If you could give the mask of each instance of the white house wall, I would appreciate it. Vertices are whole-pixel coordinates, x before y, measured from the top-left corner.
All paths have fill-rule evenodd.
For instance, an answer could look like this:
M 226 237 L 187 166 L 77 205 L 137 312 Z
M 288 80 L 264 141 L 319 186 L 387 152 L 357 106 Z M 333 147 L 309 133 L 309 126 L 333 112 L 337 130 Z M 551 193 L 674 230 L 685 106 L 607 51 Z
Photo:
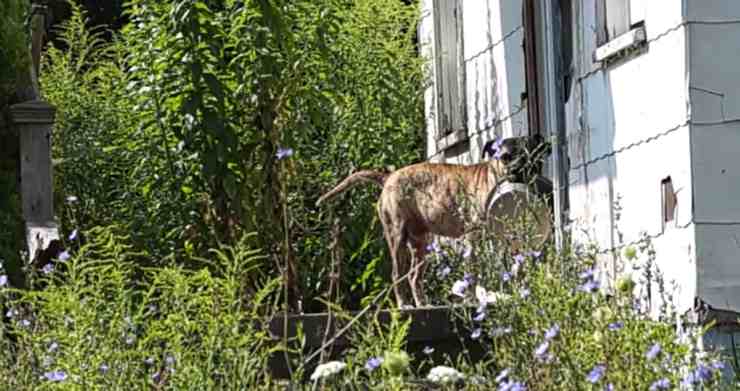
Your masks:
M 644 2 L 645 27 L 649 44 L 644 52 L 630 55 L 590 74 L 577 83 L 571 99 L 578 99 L 568 104 L 567 124 L 570 164 L 569 189 L 571 226 L 575 241 L 595 243 L 602 249 L 617 248 L 649 235 L 657 253 L 657 263 L 667 282 L 674 281 L 682 286 L 674 299 L 681 308 L 690 308 L 695 292 L 695 268 L 692 217 L 692 184 L 689 129 L 686 125 L 688 114 L 687 72 L 685 28 L 682 24 L 682 10 L 680 2 Z M 575 63 L 577 75 L 584 75 L 600 67 L 591 60 L 596 44 L 596 10 L 592 1 L 582 1 L 580 10 L 576 13 L 578 37 Z M 670 176 L 678 199 L 676 220 L 663 229 L 661 209 L 661 180 Z M 622 267 L 608 254 L 601 258 L 602 269 L 611 274 Z
M 489 0 L 477 1 L 463 0 L 462 5 L 463 35 L 463 61 L 465 74 L 466 120 L 469 141 L 452 148 L 445 154 L 438 150 L 435 138 L 437 131 L 436 127 L 435 86 L 431 83 L 425 94 L 425 112 L 427 120 L 427 157 L 434 161 L 468 164 L 479 162 L 483 145 L 498 134 L 507 137 L 527 134 L 527 111 L 522 109 L 521 94 L 525 90 L 524 67 L 524 55 L 522 47 L 523 31 L 521 27 L 522 5 L 520 0 Z M 422 0 L 423 17 L 419 29 L 422 54 L 430 60 L 434 55 L 433 0 Z M 434 81 L 434 67 L 430 65 L 430 75 Z
M 740 155 L 740 42 L 736 37 L 740 36 L 740 2 L 725 0 L 687 0 L 687 23 L 689 27 L 689 45 L 692 130 L 692 156 L 694 176 L 695 210 L 698 273 L 697 278 L 697 296 L 715 308 L 740 312 L 740 220 L 740 167 L 737 160 Z

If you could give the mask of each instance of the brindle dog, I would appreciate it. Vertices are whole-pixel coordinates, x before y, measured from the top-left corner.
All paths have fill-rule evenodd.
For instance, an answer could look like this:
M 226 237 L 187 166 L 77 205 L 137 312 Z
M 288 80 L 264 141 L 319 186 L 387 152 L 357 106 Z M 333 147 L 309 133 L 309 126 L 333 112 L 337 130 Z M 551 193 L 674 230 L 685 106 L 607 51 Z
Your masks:
M 462 165 L 424 162 L 408 166 L 389 173 L 375 170 L 363 170 L 350 175 L 331 190 L 319 198 L 318 205 L 360 182 L 371 182 L 379 185 L 383 188 L 377 208 L 392 260 L 392 277 L 395 282 L 409 271 L 409 285 L 416 307 L 424 305 L 425 299 L 422 279 L 425 268 L 424 258 L 433 235 L 455 238 L 460 238 L 485 219 L 486 205 L 490 195 L 502 181 L 524 182 L 541 171 L 541 157 L 549 147 L 540 137 L 518 137 L 488 142 L 483 148 L 483 157 L 489 153 L 494 159 L 471 165 Z M 402 308 L 406 303 L 406 297 L 399 283 L 395 283 L 393 287 L 397 303 Z M 407 252 L 409 245 L 413 251 Z

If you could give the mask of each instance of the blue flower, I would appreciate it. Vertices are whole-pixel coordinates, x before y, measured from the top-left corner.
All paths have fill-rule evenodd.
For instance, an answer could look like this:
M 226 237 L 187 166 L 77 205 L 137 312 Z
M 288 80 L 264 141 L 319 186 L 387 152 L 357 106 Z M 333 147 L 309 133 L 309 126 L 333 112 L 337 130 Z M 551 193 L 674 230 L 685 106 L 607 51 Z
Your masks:
M 608 325 L 608 329 L 612 331 L 615 331 L 620 329 L 624 327 L 624 323 L 620 321 L 612 323 L 611 323 Z
M 605 386 L 604 391 L 614 391 L 614 385 L 611 383 L 610 383 Z
M 550 328 L 545 331 L 545 338 L 546 340 L 550 340 L 557 336 L 559 333 L 560 329 L 559 325 L 555 324 Z
M 596 365 L 589 373 L 586 378 L 588 382 L 594 384 L 600 381 L 600 379 L 604 376 L 606 369 L 607 368 L 603 365 Z
M 542 342 L 535 350 L 535 356 L 541 359 L 543 359 L 549 347 L 549 341 L 545 340 L 547 341 Z
M 501 383 L 499 387 L 499 391 L 526 391 L 526 386 L 522 383 L 511 380 L 505 383 Z
M 583 280 L 588 280 L 593 279 L 595 271 L 595 269 L 589 269 L 585 271 L 581 273 L 580 273 L 579 277 Z
M 505 283 L 506 282 L 510 280 L 511 280 L 511 273 L 507 272 L 503 272 L 502 275 L 502 279 Z
M 524 262 L 525 258 L 525 256 L 521 254 L 515 254 L 513 258 L 516 263 L 520 263 Z
M 383 358 L 379 357 L 373 357 L 369 359 L 368 359 L 365 365 L 365 369 L 371 372 L 378 368 L 383 362 Z
M 107 364 L 103 363 L 99 366 L 100 373 L 101 372 L 103 374 L 107 373 L 109 369 L 109 366 Z
M 47 263 L 44 267 L 43 265 L 42 271 L 44 274 L 48 274 L 52 272 L 53 272 L 54 268 L 53 264 L 49 263 Z
M 20 322 L 21 326 L 26 327 L 30 327 L 31 323 L 28 319 L 22 319 Z
M 7 285 L 8 279 L 7 275 L 3 275 L 5 274 L 1 275 L 0 276 L 0 287 L 5 286 Z
M 451 273 L 451 268 L 448 266 L 446 266 L 440 270 L 439 273 L 440 277 L 444 278 L 445 277 Z
M 52 372 L 48 372 L 44 373 L 44 376 L 47 380 L 55 382 L 59 382 L 64 381 L 67 377 L 66 373 L 63 371 L 50 371 Z
M 59 261 L 64 262 L 70 259 L 71 256 L 69 252 L 65 250 L 66 251 L 61 252 L 58 256 Z
M 584 292 L 592 293 L 599 289 L 599 282 L 595 280 L 588 280 L 588 281 L 583 284 L 583 285 L 579 286 L 579 290 L 583 291 Z
M 507 368 L 500 372 L 495 379 L 496 384 L 497 383 L 500 383 L 507 378 L 510 371 L 511 370 Z
M 441 254 L 442 252 L 442 250 L 437 240 L 436 239 L 426 246 L 426 250 L 433 253 L 437 254 Z
M 709 381 L 712 377 L 712 372 L 710 368 L 705 365 L 701 364 L 699 364 L 696 369 L 695 371 L 695 375 L 696 379 L 698 379 L 702 381 Z
M 289 148 L 283 148 L 281 147 L 277 149 L 276 158 L 279 160 L 292 156 L 294 152 L 293 149 Z
M 469 273 L 465 273 L 463 277 L 463 281 L 464 281 L 469 284 L 473 282 L 473 276 Z
M 20 313 L 17 311 L 19 310 L 12 308 L 6 312 L 6 317 L 11 318 L 12 318 Z
M 665 390 L 669 389 L 670 387 L 670 380 L 666 378 L 662 378 L 652 383 L 649 389 L 650 391 Z
M 481 328 L 475 328 L 471 334 L 471 338 L 473 339 L 477 339 L 481 336 L 482 330 Z
M 483 320 L 486 316 L 485 306 L 482 306 L 477 309 L 476 314 L 473 318 L 474 321 L 479 322 Z
M 78 231 L 77 229 L 73 229 L 73 230 L 68 237 L 69 242 L 70 241 L 74 241 L 77 237 L 78 235 Z
M 720 370 L 721 371 L 725 369 L 726 368 L 726 364 L 724 362 L 720 361 L 715 361 L 712 363 L 712 367 L 716 370 Z
M 468 245 L 466 245 L 463 250 L 462 255 L 462 257 L 467 259 L 468 257 L 469 259 L 472 254 L 472 246 Z
M 429 355 L 433 353 L 435 349 L 429 346 L 425 346 L 422 351 L 424 354 Z
M 661 351 L 661 347 L 659 343 L 655 343 L 647 352 L 645 357 L 649 360 L 653 360 Z

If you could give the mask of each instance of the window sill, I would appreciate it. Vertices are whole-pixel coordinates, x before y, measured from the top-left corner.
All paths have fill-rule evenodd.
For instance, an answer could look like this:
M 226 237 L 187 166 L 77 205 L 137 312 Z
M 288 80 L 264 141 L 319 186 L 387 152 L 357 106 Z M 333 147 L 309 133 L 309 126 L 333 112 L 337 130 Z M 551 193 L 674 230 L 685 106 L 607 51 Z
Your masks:
M 460 144 L 468 140 L 467 129 L 460 129 L 452 132 L 441 137 L 437 141 L 437 150 L 441 152 L 447 150 Z
M 640 46 L 646 42 L 646 34 L 644 26 L 641 25 L 636 27 L 629 31 L 611 40 L 605 44 L 597 48 L 594 53 L 593 57 L 596 62 L 608 61 L 622 56 L 627 49 L 636 48 Z

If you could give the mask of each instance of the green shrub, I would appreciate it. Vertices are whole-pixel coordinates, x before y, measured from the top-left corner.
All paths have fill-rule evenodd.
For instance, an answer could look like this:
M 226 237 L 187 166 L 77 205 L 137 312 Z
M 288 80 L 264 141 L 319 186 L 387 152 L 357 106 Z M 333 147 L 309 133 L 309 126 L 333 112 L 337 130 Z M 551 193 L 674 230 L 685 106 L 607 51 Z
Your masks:
M 86 233 L 90 242 L 73 252 L 71 259 L 59 262 L 37 275 L 34 282 L 41 291 L 18 291 L 3 287 L 2 296 L 7 312 L 8 326 L 2 329 L 0 371 L 6 389 L 116 389 L 147 389 L 151 387 L 164 387 L 168 389 L 232 389 L 238 385 L 269 386 L 269 373 L 256 369 L 266 367 L 269 354 L 276 344 L 264 330 L 264 314 L 273 312 L 272 302 L 279 280 L 263 280 L 255 268 L 263 256 L 245 246 L 246 239 L 235 247 L 212 250 L 210 258 L 201 260 L 209 267 L 196 271 L 173 266 L 154 269 L 137 267 L 143 254 L 134 252 L 127 239 L 119 235 L 116 228 L 98 228 Z M 255 291 L 246 283 L 250 278 L 266 282 Z
M 25 17 L 29 8 L 29 3 L 25 0 L 5 0 L 0 3 L 0 108 L 6 103 L 6 96 L 14 91 L 15 87 L 15 82 L 18 75 L 28 64 L 30 60 L 28 52 L 28 42 L 25 21 Z

